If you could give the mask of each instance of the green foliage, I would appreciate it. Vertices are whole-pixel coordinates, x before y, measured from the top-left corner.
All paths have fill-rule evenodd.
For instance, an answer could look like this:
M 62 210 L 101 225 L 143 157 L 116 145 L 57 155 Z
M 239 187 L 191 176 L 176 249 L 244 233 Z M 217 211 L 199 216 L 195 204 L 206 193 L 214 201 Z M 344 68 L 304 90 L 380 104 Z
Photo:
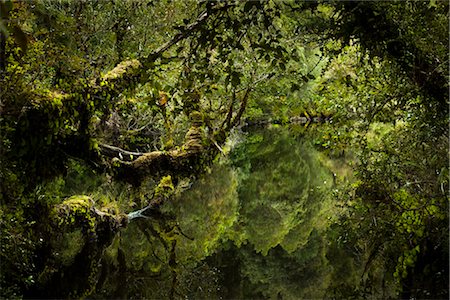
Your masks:
M 101 251 L 84 238 L 109 230 L 99 227 L 92 211 L 99 206 L 110 217 L 148 204 L 152 195 L 172 200 L 161 214 L 130 228 L 108 249 L 102 274 L 114 274 L 111 280 L 98 278 L 98 287 L 117 284 L 123 274 L 128 291 L 99 292 L 102 296 L 150 298 L 173 297 L 176 289 L 193 297 L 215 298 L 220 275 L 206 263 L 228 238 L 241 250 L 242 274 L 253 293 L 239 295 L 245 297 L 398 297 L 448 297 L 448 194 L 448 3 L 444 1 L 345 2 L 259 1 L 55 1 L 0 1 L 0 98 L 1 264 L 7 275 L 1 275 L 1 297 L 37 296 L 32 292 L 54 281 L 58 275 L 73 269 L 83 250 L 94 252 L 86 260 L 87 284 L 60 285 L 64 295 L 75 297 L 94 293 L 96 262 Z M 229 130 L 239 125 L 242 117 L 251 123 L 289 123 L 292 117 L 331 119 L 332 124 L 293 126 L 289 132 L 276 126 L 269 130 L 251 133 L 231 154 L 232 165 L 217 165 L 201 176 L 193 165 L 189 175 L 200 178 L 185 193 L 179 194 L 183 183 L 192 181 L 174 174 L 155 182 L 150 178 L 135 189 L 106 175 L 123 154 L 105 155 L 104 143 L 135 152 L 170 151 L 184 144 L 180 151 L 217 149 L 228 154 L 243 133 Z M 134 279 L 135 272 L 176 278 L 160 287 L 153 280 Z M 335 221 L 334 207 L 325 191 L 333 188 L 342 215 Z M 188 290 L 203 281 L 208 290 L 203 293 Z M 346 159 L 354 159 L 356 174 L 350 174 Z M 337 185 L 348 177 L 357 181 L 345 188 Z M 47 241 L 56 228 L 62 231 L 54 243 Z M 297 136 L 303 133 L 321 153 Z M 363 274 L 343 276 L 346 268 Z M 308 288 L 311 284 L 320 287 L 317 293 Z M 201 161 L 203 168 L 215 155 Z M 342 288 L 329 282 L 343 282 Z M 134 160 L 134 154 L 122 160 Z M 50 216 L 56 225 L 52 230 Z
M 232 226 L 236 222 L 238 205 L 237 194 L 236 190 L 237 186 L 237 180 L 235 172 L 225 166 L 218 166 L 214 167 L 197 181 L 194 184 L 191 188 L 177 197 L 169 205 L 170 210 L 176 215 L 180 227 L 187 236 L 193 239 L 192 241 L 188 239 L 181 237 L 178 243 L 179 248 L 180 262 L 185 263 L 194 263 L 208 256 L 215 251 L 222 241 L 228 239 Z
M 294 136 L 284 127 L 252 133 L 233 151 L 231 157 L 234 165 L 239 166 L 240 182 L 238 191 L 241 205 L 238 219 L 234 227 L 234 234 L 231 238 L 240 251 L 241 276 L 248 286 L 243 290 L 243 297 L 274 297 L 293 298 L 297 297 L 314 298 L 322 298 L 329 284 L 326 274 L 329 270 L 328 262 L 325 257 L 326 243 L 321 236 L 327 227 L 327 222 L 324 212 L 333 207 L 330 196 L 326 191 L 332 182 L 331 178 L 317 159 L 317 153 L 299 136 Z
M 279 244 L 288 252 L 297 249 L 304 239 L 308 237 L 312 229 L 309 222 L 308 216 L 313 216 L 320 208 L 317 193 L 332 181 L 320 168 L 314 160 L 312 150 L 305 145 L 289 136 L 287 130 L 277 129 L 265 132 L 261 135 L 256 133 L 234 151 L 232 158 L 235 163 L 243 166 L 242 170 L 244 177 L 239 189 L 239 194 L 242 201 L 241 216 L 246 228 L 240 233 L 244 236 L 237 239 L 249 240 L 254 246 L 256 251 L 267 254 L 268 250 Z M 317 206 L 312 205 L 313 200 Z
M 35 251 L 38 242 L 33 235 L 33 229 L 35 222 L 27 220 L 22 209 L 13 211 L 3 206 L 0 211 L 0 228 L 1 232 L 0 249 L 0 264 L 2 272 L 0 274 L 0 294 L 4 297 L 19 299 L 25 289 L 35 284 L 36 278 L 33 273 L 35 269 Z
M 448 199 L 443 190 L 448 181 L 439 176 L 446 161 L 434 159 L 445 156 L 446 147 L 442 139 L 431 136 L 414 135 L 417 129 L 410 123 L 398 122 L 395 127 L 373 123 L 366 137 L 368 142 L 363 144 L 357 176 L 360 181 L 355 183 L 353 188 L 354 192 L 346 202 L 349 206 L 348 217 L 343 217 L 341 223 L 343 230 L 338 240 L 344 244 L 357 244 L 360 248 L 359 253 L 367 253 L 365 269 L 372 275 L 378 276 L 379 272 L 388 272 L 389 276 L 385 282 L 408 282 L 412 290 L 398 289 L 396 293 L 412 293 L 425 297 L 435 288 L 435 295 L 445 295 L 446 291 L 444 281 L 438 281 L 433 284 L 425 280 L 425 276 L 436 276 L 445 270 L 439 267 L 448 263 L 445 253 L 447 249 L 444 245 L 448 243 L 448 234 L 442 231 L 448 221 Z M 433 251 L 429 247 L 430 242 L 437 246 Z M 379 270 L 377 266 L 382 265 L 385 271 Z M 428 147 L 429 143 L 433 143 L 433 149 Z M 370 240 L 363 237 L 370 235 Z M 341 199 L 346 194 L 340 194 Z M 361 240 L 366 243 L 357 242 Z
M 284 252 L 281 248 L 275 248 L 270 250 L 267 256 L 255 255 L 249 248 L 244 248 L 241 262 L 242 266 L 241 272 L 248 285 L 244 291 L 243 298 L 272 298 L 281 297 L 289 299 L 302 298 L 323 298 L 329 282 L 328 276 L 329 268 L 324 249 L 325 244 L 317 230 L 313 230 L 310 235 L 308 235 L 306 243 L 291 253 Z

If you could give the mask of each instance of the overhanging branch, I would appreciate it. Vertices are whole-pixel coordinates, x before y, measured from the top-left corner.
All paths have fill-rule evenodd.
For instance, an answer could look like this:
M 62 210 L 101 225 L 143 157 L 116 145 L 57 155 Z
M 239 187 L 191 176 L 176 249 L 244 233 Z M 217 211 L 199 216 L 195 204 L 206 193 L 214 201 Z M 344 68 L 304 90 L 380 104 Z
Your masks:
M 195 21 L 187 25 L 178 33 L 170 40 L 165 43 L 158 48 L 151 52 L 146 58 L 142 59 L 144 69 L 148 68 L 150 65 L 166 51 L 174 45 L 180 41 L 188 37 L 200 27 L 212 16 L 231 7 L 231 4 L 227 4 L 223 5 L 218 1 L 212 8 L 208 10 L 203 12 L 199 15 Z

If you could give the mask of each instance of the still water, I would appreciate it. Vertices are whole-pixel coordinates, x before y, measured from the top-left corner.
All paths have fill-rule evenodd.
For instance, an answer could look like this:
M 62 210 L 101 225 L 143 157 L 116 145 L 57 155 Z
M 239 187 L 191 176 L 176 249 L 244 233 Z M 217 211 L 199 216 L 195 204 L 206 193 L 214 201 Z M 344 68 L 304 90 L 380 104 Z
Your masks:
M 360 280 L 361 272 L 351 252 L 338 249 L 330 229 L 339 212 L 333 192 L 336 187 L 329 159 L 314 148 L 310 140 L 288 128 L 257 129 L 242 135 L 242 140 L 231 152 L 227 159 L 220 159 L 200 178 L 165 205 L 161 217 L 150 220 L 143 219 L 133 223 L 120 233 L 104 254 L 102 265 L 106 267 L 107 275 L 97 287 L 96 298 L 165 299 L 318 299 L 334 297 L 337 289 L 351 285 Z

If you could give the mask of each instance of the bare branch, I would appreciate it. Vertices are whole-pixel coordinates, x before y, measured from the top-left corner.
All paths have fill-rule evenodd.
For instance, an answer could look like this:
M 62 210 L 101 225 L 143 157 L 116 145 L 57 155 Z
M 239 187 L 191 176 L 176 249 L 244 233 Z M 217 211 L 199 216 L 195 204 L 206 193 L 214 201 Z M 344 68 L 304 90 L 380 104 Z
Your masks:
M 138 152 L 133 152 L 122 149 L 118 147 L 105 144 L 99 144 L 100 149 L 101 153 L 102 154 L 109 157 L 118 157 L 122 160 L 126 159 L 128 160 L 132 160 L 141 156 L 145 154 L 146 153 Z

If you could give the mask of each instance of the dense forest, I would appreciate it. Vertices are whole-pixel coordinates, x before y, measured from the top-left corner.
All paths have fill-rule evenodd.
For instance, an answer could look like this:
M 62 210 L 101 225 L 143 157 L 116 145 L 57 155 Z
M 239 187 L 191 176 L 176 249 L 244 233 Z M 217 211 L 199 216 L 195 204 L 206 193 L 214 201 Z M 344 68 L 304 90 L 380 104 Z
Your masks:
M 0 0 L 0 234 L 0 297 L 7 299 L 25 298 L 156 299 L 449 299 L 449 2 L 437 0 L 402 1 L 198 0 Z

